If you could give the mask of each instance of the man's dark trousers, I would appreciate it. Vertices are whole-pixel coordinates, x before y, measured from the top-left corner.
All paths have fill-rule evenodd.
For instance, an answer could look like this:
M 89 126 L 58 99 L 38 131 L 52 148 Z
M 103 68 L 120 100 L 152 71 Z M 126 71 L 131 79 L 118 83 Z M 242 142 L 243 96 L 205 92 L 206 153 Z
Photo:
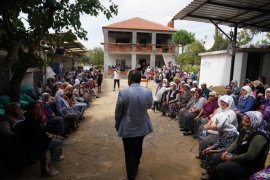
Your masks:
M 128 178 L 128 180 L 135 180 L 135 179 L 137 175 L 138 167 L 140 163 L 140 159 L 142 155 L 142 148 L 144 136 L 140 137 L 124 138 L 122 138 L 123 141 L 125 154 L 126 170 Z

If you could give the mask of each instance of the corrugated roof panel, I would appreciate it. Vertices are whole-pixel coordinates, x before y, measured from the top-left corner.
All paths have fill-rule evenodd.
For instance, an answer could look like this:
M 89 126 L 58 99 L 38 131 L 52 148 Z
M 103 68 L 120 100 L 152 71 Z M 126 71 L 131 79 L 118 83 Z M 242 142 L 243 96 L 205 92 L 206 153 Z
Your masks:
M 210 22 L 210 20 L 217 22 L 220 24 L 227 24 L 225 25 L 237 24 L 242 27 L 247 27 L 258 28 L 263 31 L 270 31 L 269 25 L 265 22 L 270 21 L 270 0 L 207 0 L 194 0 L 186 7 L 175 15 L 173 19 L 189 20 L 193 21 L 206 22 Z

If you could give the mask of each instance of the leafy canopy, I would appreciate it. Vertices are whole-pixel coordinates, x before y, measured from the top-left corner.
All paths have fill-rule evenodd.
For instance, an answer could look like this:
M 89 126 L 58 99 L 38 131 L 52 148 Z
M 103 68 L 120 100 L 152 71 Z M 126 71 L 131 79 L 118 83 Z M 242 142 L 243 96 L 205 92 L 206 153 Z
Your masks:
M 199 70 L 200 61 L 201 57 L 200 58 L 199 54 L 204 52 L 206 51 L 203 45 L 203 43 L 197 40 L 192 43 L 186 46 L 185 52 L 179 56 L 178 60 L 184 70 L 184 71 L 188 72 L 192 72 L 190 71 L 197 73 Z
M 7 50 L 6 62 L 12 69 L 14 72 L 10 82 L 10 94 L 12 101 L 18 101 L 19 97 L 19 87 L 28 67 L 42 66 L 43 61 L 39 53 L 42 48 L 42 41 L 55 41 L 57 46 L 65 41 L 71 41 L 78 38 L 87 40 L 87 31 L 82 26 L 80 19 L 81 15 L 86 14 L 92 16 L 97 16 L 103 13 L 108 19 L 110 18 L 118 13 L 118 6 L 110 0 L 106 3 L 106 7 L 98 0 L 0 0 L 0 49 Z M 56 39 L 52 40 L 54 37 L 50 37 L 49 31 L 56 33 Z
M 216 27 L 216 31 L 214 37 L 214 41 L 215 41 L 213 46 L 212 47 L 209 51 L 215 51 L 222 50 L 226 50 L 228 46 L 231 42 L 229 41 L 231 40 L 226 37 L 223 37 L 223 35 Z
M 80 61 L 85 64 L 102 65 L 103 65 L 104 61 L 104 52 L 102 48 L 100 47 L 94 47 L 94 49 L 93 50 L 89 50 L 85 55 L 80 58 Z
M 175 42 L 177 44 L 182 45 L 183 48 L 182 49 L 183 52 L 185 46 L 188 44 L 190 44 L 195 41 L 195 34 L 187 31 L 185 30 L 180 30 L 176 32 L 172 35 L 172 39 L 174 43 Z

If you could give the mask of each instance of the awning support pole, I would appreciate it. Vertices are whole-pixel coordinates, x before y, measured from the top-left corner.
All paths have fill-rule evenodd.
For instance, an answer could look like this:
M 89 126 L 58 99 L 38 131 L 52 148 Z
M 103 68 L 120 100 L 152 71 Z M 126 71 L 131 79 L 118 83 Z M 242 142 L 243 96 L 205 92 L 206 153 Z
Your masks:
M 233 51 L 231 59 L 231 65 L 230 76 L 230 80 L 229 84 L 233 79 L 234 70 L 235 60 L 236 47 L 237 37 L 237 31 L 238 27 L 237 24 L 234 24 L 234 32 L 232 42 L 232 46 L 233 50 L 231 51 Z
M 214 26 L 220 30 L 231 42 L 232 40 L 232 38 L 223 31 L 218 25 L 219 24 L 217 24 L 213 21 L 210 19 L 209 20 L 213 25 L 214 23 Z

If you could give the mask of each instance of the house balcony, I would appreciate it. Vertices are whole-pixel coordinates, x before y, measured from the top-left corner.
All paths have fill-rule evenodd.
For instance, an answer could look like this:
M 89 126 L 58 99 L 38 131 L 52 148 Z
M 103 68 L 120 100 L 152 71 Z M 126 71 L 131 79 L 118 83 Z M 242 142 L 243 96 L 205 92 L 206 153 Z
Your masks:
M 128 43 L 109 43 L 107 47 L 108 47 L 108 51 L 111 52 L 131 52 L 133 51 L 132 44 Z
M 149 53 L 153 52 L 152 51 L 152 45 L 148 44 L 136 44 L 136 52 Z
M 158 44 L 160 45 L 156 45 L 155 52 L 156 53 L 173 53 L 174 55 L 177 46 L 175 45 L 170 45 Z
M 108 52 L 114 53 L 115 52 L 125 52 L 130 53 L 134 51 L 134 52 L 147 53 L 153 53 L 151 52 L 158 53 L 172 53 L 174 54 L 177 47 L 176 45 L 172 45 L 158 44 L 154 45 L 150 44 L 140 44 L 122 43 L 109 43 L 107 44 L 108 50 Z

